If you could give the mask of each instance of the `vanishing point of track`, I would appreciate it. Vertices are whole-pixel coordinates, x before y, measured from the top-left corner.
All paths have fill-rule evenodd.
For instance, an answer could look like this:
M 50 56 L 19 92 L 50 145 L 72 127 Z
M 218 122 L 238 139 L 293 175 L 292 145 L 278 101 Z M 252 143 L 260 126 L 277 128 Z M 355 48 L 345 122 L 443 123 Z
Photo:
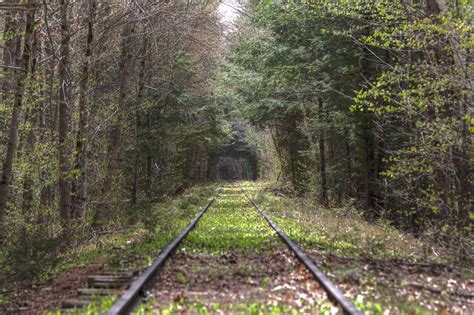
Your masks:
M 164 249 L 152 265 L 151 265 L 129 285 L 127 289 L 116 302 L 107 312 L 106 315 L 115 315 L 130 314 L 144 299 L 144 289 L 159 272 L 163 267 L 168 259 L 175 251 L 183 240 L 194 228 L 219 195 L 218 192 L 198 213 L 185 230 Z M 241 191 L 246 198 L 258 211 L 263 216 L 270 226 L 278 235 L 293 253 L 305 266 L 312 275 L 314 275 L 315 279 L 325 291 L 328 297 L 334 304 L 339 306 L 347 314 L 363 314 L 343 294 L 303 251 L 281 230 L 259 206 L 248 196 L 244 190 L 240 187 Z

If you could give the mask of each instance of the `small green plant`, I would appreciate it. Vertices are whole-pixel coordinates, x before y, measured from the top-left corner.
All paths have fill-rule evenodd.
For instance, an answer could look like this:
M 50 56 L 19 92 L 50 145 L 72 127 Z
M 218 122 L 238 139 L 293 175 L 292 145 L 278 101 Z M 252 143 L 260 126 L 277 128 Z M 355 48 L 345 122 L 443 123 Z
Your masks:
M 182 209 L 186 209 L 190 206 L 192 205 L 196 205 L 199 203 L 200 199 L 199 197 L 194 195 L 195 194 L 189 194 L 191 195 L 187 195 L 180 199 L 177 205 L 178 207 Z

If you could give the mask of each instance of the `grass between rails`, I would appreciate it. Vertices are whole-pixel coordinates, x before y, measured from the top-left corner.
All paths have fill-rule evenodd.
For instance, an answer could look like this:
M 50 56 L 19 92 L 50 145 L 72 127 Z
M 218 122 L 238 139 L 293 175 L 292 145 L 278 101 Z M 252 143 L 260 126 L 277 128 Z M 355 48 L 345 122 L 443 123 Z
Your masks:
M 252 253 L 262 251 L 264 248 L 269 247 L 274 243 L 279 241 L 274 232 L 269 228 L 267 223 L 261 216 L 247 201 L 238 188 L 226 188 L 219 196 L 207 213 L 200 221 L 198 227 L 190 233 L 179 250 L 180 252 L 187 251 L 202 253 L 214 253 L 218 254 L 239 253 Z
M 173 240 L 190 221 L 211 196 L 215 195 L 217 190 L 215 185 L 199 186 L 192 188 L 183 195 L 177 198 L 156 204 L 151 207 L 131 209 L 135 212 L 137 224 L 119 231 L 101 236 L 77 247 L 72 248 L 58 257 L 58 264 L 45 270 L 39 275 L 33 286 L 26 286 L 22 289 L 15 283 L 11 283 L 9 289 L 0 290 L 0 308 L 10 309 L 15 302 L 22 303 L 24 299 L 31 300 L 31 306 L 46 304 L 41 295 L 45 288 L 51 291 L 51 281 L 80 268 L 88 269 L 92 265 L 100 265 L 99 270 L 107 270 L 122 269 L 138 270 L 151 263 L 160 250 Z M 97 314 L 109 308 L 116 297 L 111 296 L 96 300 L 87 307 L 81 314 Z M 49 311 L 48 314 L 59 314 L 59 311 Z M 61 301 L 55 301 L 56 304 Z
M 289 304 L 271 295 L 276 289 L 289 284 L 285 279 L 278 278 L 278 270 L 272 274 L 268 270 L 277 270 L 282 264 L 273 262 L 272 255 L 281 256 L 286 247 L 264 219 L 248 201 L 238 187 L 229 187 L 224 189 L 212 206 L 200 221 L 198 225 L 187 237 L 177 252 L 175 261 L 168 262 L 170 271 L 164 270 L 161 282 L 166 282 L 169 277 L 173 277 L 169 284 L 155 289 L 165 293 L 166 297 L 160 295 L 150 298 L 150 302 L 140 307 L 134 314 L 180 314 L 184 313 L 195 314 L 277 314 L 326 313 L 336 309 L 326 300 L 325 295 L 310 276 L 309 281 L 314 283 L 311 290 L 321 293 L 317 298 L 295 301 Z M 197 300 L 189 297 L 186 293 L 195 294 L 201 283 L 208 284 L 206 295 L 199 295 Z M 174 302 L 170 292 L 180 292 Z M 220 286 L 217 282 L 227 282 L 230 286 Z M 294 263 L 291 268 L 296 270 L 300 264 Z M 243 278 L 253 279 L 251 285 Z M 220 295 L 219 289 L 228 293 Z M 178 273 L 175 277 L 166 274 Z M 290 274 L 290 269 L 282 272 Z M 296 292 L 302 288 L 292 288 Z M 233 288 L 237 294 L 232 296 Z M 183 265 L 177 267 L 178 262 Z M 208 296 L 214 294 L 218 296 Z
M 264 314 L 275 315 L 281 315 L 316 314 L 334 314 L 337 309 L 330 305 L 329 303 L 319 306 L 319 310 L 315 310 L 310 313 L 303 313 L 291 307 L 280 305 L 270 305 L 266 303 L 246 303 L 224 304 L 216 303 L 211 305 L 207 305 L 200 303 L 188 304 L 190 303 L 174 303 L 169 305 L 164 309 L 160 311 L 160 315 L 183 314 L 197 314 L 201 315 L 216 314 L 231 314 L 254 315 L 260 315 Z M 157 314 L 156 310 L 154 310 L 152 304 L 145 304 L 133 314 L 138 315 Z
M 433 254 L 432 245 L 405 234 L 385 223 L 369 223 L 357 214 L 356 210 L 351 207 L 336 209 L 324 209 L 306 199 L 291 199 L 273 194 L 270 183 L 243 183 L 244 188 L 249 194 L 291 238 L 310 254 L 311 258 L 336 281 L 343 290 L 354 298 L 356 306 L 370 314 L 417 314 L 448 313 L 469 314 L 469 304 L 474 301 L 461 301 L 451 295 L 461 289 L 467 289 L 473 276 L 470 271 L 460 268 L 454 273 L 449 266 L 446 270 L 436 264 L 449 262 L 450 257 L 441 257 Z

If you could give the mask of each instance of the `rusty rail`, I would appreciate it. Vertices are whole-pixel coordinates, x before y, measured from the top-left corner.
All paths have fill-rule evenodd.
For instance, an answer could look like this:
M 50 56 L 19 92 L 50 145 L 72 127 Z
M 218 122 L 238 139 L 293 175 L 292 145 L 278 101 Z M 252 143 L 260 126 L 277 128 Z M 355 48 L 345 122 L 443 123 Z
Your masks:
M 149 282 L 164 265 L 170 255 L 174 252 L 181 242 L 192 230 L 217 197 L 214 197 L 204 206 L 184 231 L 163 250 L 153 264 L 146 269 L 138 278 L 133 281 L 129 287 L 105 314 L 108 315 L 119 315 L 131 313 L 136 306 L 140 303 L 143 297 L 143 290 Z
M 357 309 L 353 303 L 348 299 L 316 265 L 308 256 L 305 252 L 298 247 L 271 219 L 246 193 L 241 186 L 242 192 L 249 201 L 260 213 L 266 220 L 270 226 L 287 245 L 289 248 L 314 276 L 321 286 L 326 292 L 330 300 L 341 307 L 346 314 L 355 315 L 363 315 L 364 313 Z

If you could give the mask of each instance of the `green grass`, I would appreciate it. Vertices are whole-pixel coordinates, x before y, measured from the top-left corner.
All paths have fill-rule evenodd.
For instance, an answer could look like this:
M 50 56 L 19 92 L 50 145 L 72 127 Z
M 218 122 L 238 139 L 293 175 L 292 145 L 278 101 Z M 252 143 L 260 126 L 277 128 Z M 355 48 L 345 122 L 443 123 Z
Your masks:
M 189 251 L 199 253 L 206 253 L 223 254 L 231 252 L 238 253 L 257 252 L 277 241 L 276 235 L 268 226 L 266 222 L 250 203 L 245 199 L 244 195 L 240 193 L 239 189 L 225 189 L 200 221 L 197 228 L 190 233 L 184 241 L 179 251 Z
M 411 295 L 394 294 L 392 284 L 379 283 L 380 274 L 375 270 L 365 267 L 367 261 L 377 261 L 381 262 L 393 260 L 411 262 L 444 262 L 444 257 L 437 257 L 430 254 L 432 244 L 424 242 L 400 231 L 384 222 L 374 223 L 365 221 L 353 207 L 325 209 L 307 199 L 285 198 L 270 193 L 270 183 L 260 182 L 258 183 L 242 183 L 247 193 L 260 206 L 284 232 L 306 251 L 321 259 L 318 263 L 323 270 L 333 276 L 338 283 L 352 283 L 353 289 L 351 294 L 357 307 L 368 314 L 381 314 L 385 312 L 405 314 L 434 314 Z M 326 263 L 326 257 L 338 257 L 345 263 Z
M 247 303 L 226 304 L 214 303 L 210 305 L 207 305 L 199 303 L 172 303 L 163 308 L 160 312 L 161 315 L 180 314 L 186 313 L 203 315 L 212 314 L 234 314 L 257 315 L 269 314 L 272 315 L 285 315 L 289 314 L 293 315 L 300 314 L 297 310 L 287 306 L 281 305 L 270 305 L 262 303 Z M 156 314 L 156 310 L 154 310 L 150 304 L 143 304 L 133 313 L 137 315 Z
M 297 243 L 307 248 L 317 248 L 320 253 L 337 255 L 355 259 L 365 258 L 376 259 L 400 259 L 414 261 L 424 259 L 424 244 L 418 240 L 386 224 L 367 223 L 354 209 L 340 208 L 324 209 L 306 199 L 286 199 L 266 192 L 267 183 L 259 183 L 257 187 L 255 183 L 244 183 L 244 187 L 254 201 L 260 205 L 271 218 L 278 225 Z

